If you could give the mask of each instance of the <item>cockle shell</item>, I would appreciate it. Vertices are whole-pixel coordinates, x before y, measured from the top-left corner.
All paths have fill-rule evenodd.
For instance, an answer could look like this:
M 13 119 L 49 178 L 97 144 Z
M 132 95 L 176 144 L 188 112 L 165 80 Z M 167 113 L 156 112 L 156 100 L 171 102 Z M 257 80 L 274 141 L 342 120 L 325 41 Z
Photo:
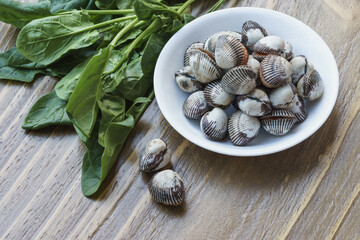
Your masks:
M 293 58 L 293 54 L 292 49 L 293 51 L 292 45 L 288 42 L 285 41 L 285 45 L 284 50 L 281 55 L 283 57 L 287 60 L 289 61 Z
M 265 130 L 269 133 L 273 135 L 279 136 L 288 133 L 297 121 L 296 117 L 295 116 L 290 110 L 286 109 L 274 109 L 270 114 L 260 117 L 260 120 L 261 124 Z
M 154 175 L 150 181 L 149 186 L 149 190 L 152 197 L 156 202 L 162 203 L 166 205 L 172 205 L 176 206 L 180 204 L 184 201 L 185 195 L 185 190 L 183 181 L 177 173 L 171 170 L 164 170 Z
M 237 111 L 235 112 L 234 112 L 229 121 L 228 126 L 228 130 L 230 138 L 233 144 L 239 146 L 245 145 L 252 141 L 257 135 L 259 133 L 260 127 L 261 126 L 259 120 L 255 117 L 250 116 L 246 114 L 241 111 Z
M 324 88 L 322 80 L 320 74 L 315 69 L 308 74 L 304 75 L 299 81 L 297 84 L 297 91 L 299 95 L 300 96 L 307 99 L 311 101 L 313 101 L 317 99 L 322 95 Z
M 187 66 L 174 73 L 176 74 L 175 75 L 175 79 L 180 89 L 185 92 L 190 93 L 204 89 L 204 84 L 198 81 L 193 74 L 192 70 L 190 66 Z
M 292 67 L 292 72 L 291 76 L 293 84 L 295 84 L 296 85 L 299 80 L 306 74 L 310 73 L 314 69 L 313 65 L 309 62 L 305 56 L 301 55 L 294 57 L 290 62 L 290 63 Z
M 171 150 L 167 148 L 167 144 L 163 141 L 160 139 L 153 139 L 147 143 L 144 153 L 142 157 L 139 162 L 139 167 L 141 171 L 148 172 L 156 171 L 164 167 L 170 162 L 171 158 Z
M 292 82 L 290 77 L 292 72 L 291 64 L 284 58 L 283 57 L 270 54 L 261 62 L 260 69 L 260 75 L 261 81 L 266 87 L 271 88 L 276 88 L 288 82 Z
M 204 92 L 204 97 L 208 104 L 214 107 L 218 107 L 224 109 L 226 109 L 230 104 L 233 99 L 233 95 L 227 92 L 221 87 L 220 80 L 218 80 L 210 83 L 205 87 Z
M 239 95 L 246 94 L 252 91 L 256 86 L 256 74 L 250 67 L 241 65 L 243 66 L 241 66 L 235 67 L 228 71 L 223 77 L 221 81 L 221 85 L 225 91 L 226 91 L 233 94 Z
M 263 90 L 259 89 L 254 89 L 253 91 L 248 94 L 244 95 L 237 96 L 235 101 L 238 108 L 239 109 L 245 113 L 250 116 L 263 116 L 271 112 L 271 105 L 269 99 L 267 95 Z
M 221 77 L 222 73 L 221 69 L 217 66 L 216 62 L 215 62 L 213 54 L 205 50 L 201 49 L 197 49 L 190 52 L 189 53 L 189 64 L 192 69 L 197 80 L 203 83 L 208 83 Z
M 218 38 L 215 50 L 215 58 L 217 65 L 221 68 L 226 69 L 230 69 L 236 66 L 243 65 L 247 64 L 248 57 L 248 53 L 245 47 L 240 41 L 233 37 L 225 35 L 223 35 Z
M 247 66 L 249 66 L 256 74 L 256 78 L 258 77 L 259 73 L 260 66 L 260 62 L 257 60 L 251 55 L 250 54 L 247 62 Z
M 245 44 L 247 43 L 247 37 L 245 34 L 237 32 L 231 31 L 220 31 L 222 32 L 218 32 L 212 35 L 206 40 L 204 45 L 204 49 L 213 53 L 215 52 L 216 47 L 218 39 L 221 36 L 229 36 L 233 37 L 242 43 Z
M 204 43 L 198 42 L 194 42 L 196 43 L 191 44 L 187 49 L 184 56 L 184 66 L 189 66 L 189 53 L 194 50 L 200 49 L 204 49 Z
M 261 39 L 255 44 L 253 48 L 254 48 L 253 56 L 260 61 L 264 59 L 268 54 L 279 55 L 281 55 L 285 48 L 285 42 L 280 37 L 276 36 L 268 36 Z
M 286 83 L 288 84 L 283 85 L 278 88 L 272 90 L 269 96 L 270 101 L 272 106 L 275 108 L 287 108 L 292 106 L 294 97 L 295 97 L 296 91 L 297 91 L 295 86 L 291 83 Z
M 297 119 L 298 122 L 302 122 L 306 119 L 307 115 L 307 112 L 304 100 L 299 96 L 296 93 L 294 97 L 292 106 L 288 109 L 292 111 Z
M 225 111 L 220 108 L 214 108 L 213 110 L 206 113 L 205 113 L 201 119 L 200 124 L 201 130 L 205 136 L 211 140 L 217 141 L 221 141 L 222 140 L 226 137 L 227 133 L 228 119 L 226 114 Z
M 247 36 L 248 40 L 246 45 L 247 47 L 251 47 L 257 42 L 268 35 L 267 31 L 259 24 L 253 21 L 249 21 L 251 20 L 247 21 L 243 24 L 242 29 L 243 33 Z
M 183 105 L 183 112 L 186 117 L 193 119 L 199 119 L 204 114 L 211 108 L 209 104 L 206 102 L 203 91 L 198 91 L 193 93 L 185 100 L 185 101 Z

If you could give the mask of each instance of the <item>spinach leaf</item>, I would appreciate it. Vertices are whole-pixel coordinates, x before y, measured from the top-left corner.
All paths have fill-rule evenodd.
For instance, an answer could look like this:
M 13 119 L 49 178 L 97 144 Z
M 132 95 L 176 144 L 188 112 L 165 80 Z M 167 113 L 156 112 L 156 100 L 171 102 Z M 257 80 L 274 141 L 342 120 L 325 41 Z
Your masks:
M 53 16 L 35 20 L 26 25 L 20 32 L 18 36 L 16 45 L 22 55 L 30 60 L 44 65 L 48 65 L 54 62 L 63 56 L 71 50 L 82 48 L 89 46 L 96 42 L 99 38 L 99 33 L 95 30 L 90 30 L 93 25 L 89 16 L 76 12 L 69 15 L 63 15 Z
M 108 47 L 104 49 L 101 49 L 98 54 L 91 58 L 81 75 L 78 83 L 75 88 L 73 93 L 70 98 L 67 108 L 67 112 L 74 125 L 88 138 L 89 138 L 93 129 L 97 117 L 98 111 L 98 107 L 97 102 L 102 98 L 101 78 L 107 62 L 112 48 Z
M 115 0 L 96 0 L 95 2 L 96 6 L 100 9 L 109 9 L 114 7 L 115 5 Z
M 196 18 L 189 14 L 184 14 L 183 17 L 184 21 L 184 25 L 187 24 L 195 19 Z
M 65 110 L 67 101 L 60 99 L 56 94 L 54 90 L 48 94 L 39 98 L 35 104 L 31 108 L 24 120 L 22 126 L 23 129 L 38 129 L 46 127 L 52 125 L 71 125 L 71 122 Z
M 117 96 L 106 94 L 105 94 L 101 101 L 98 102 L 99 107 L 101 112 L 101 117 L 99 129 L 98 140 L 99 144 L 105 147 L 105 133 L 107 128 L 110 123 L 116 119 L 116 121 L 120 121 L 124 120 L 125 114 L 125 98 L 121 96 Z
M 20 3 L 16 1 L 12 0 L 0 0 L 0 21 L 2 21 L 11 24 L 17 28 L 21 28 L 25 26 L 25 25 L 33 20 L 51 15 L 50 10 L 50 5 L 49 1 L 45 1 L 38 3 Z
M 44 68 L 47 66 L 45 65 L 33 62 L 26 58 L 19 52 L 17 48 L 16 49 L 14 46 L 13 51 L 8 60 L 8 64 L 11 66 L 20 68 L 35 69 L 39 69 Z
M 135 0 L 134 5 L 134 10 L 139 20 L 147 20 L 151 19 L 152 16 L 158 14 L 162 14 L 167 13 L 173 16 L 179 17 L 179 14 L 171 9 L 161 0 Z
M 92 139 L 95 134 L 94 133 L 91 139 L 91 143 L 86 143 L 88 150 L 85 155 L 83 161 L 81 184 L 82 186 L 82 191 L 85 196 L 89 196 L 95 193 L 109 172 L 111 168 L 116 160 L 127 137 L 133 127 L 135 123 L 134 118 L 130 115 L 124 121 L 119 121 L 111 122 L 108 127 L 105 134 L 105 149 L 96 141 L 96 138 Z M 99 157 L 101 153 L 102 155 L 101 158 Z M 102 153 L 102 149 L 104 149 Z
M 118 9 L 132 9 L 134 5 L 135 0 L 116 0 L 116 5 Z
M 117 74 L 116 78 L 119 83 L 117 87 L 117 91 L 123 96 L 130 101 L 134 101 L 137 97 L 142 96 L 146 93 L 152 81 L 151 77 L 145 76 L 144 75 L 141 67 L 141 63 L 142 57 L 133 60 L 124 68 Z
M 89 57 L 88 59 L 78 65 L 70 72 L 57 83 L 55 87 L 55 91 L 57 95 L 60 99 L 67 100 L 69 100 L 70 97 L 79 81 L 80 77 L 88 63 L 90 59 Z
M 135 122 L 137 122 L 146 108 L 150 103 L 151 102 L 153 97 L 154 97 L 154 92 L 152 92 L 148 98 L 146 97 L 140 97 L 136 98 L 132 105 L 126 113 L 126 116 L 132 115 L 134 118 Z
M 61 10 L 83 9 L 93 9 L 95 0 L 54 0 L 50 0 L 51 2 L 51 7 L 50 9 L 51 13 L 55 13 Z
M 10 66 L 8 60 L 12 54 L 16 51 L 16 48 L 11 48 L 11 49 L 1 54 L 0 55 L 0 79 L 4 79 L 20 81 L 25 82 L 32 82 L 37 74 L 46 74 L 46 72 L 40 69 L 24 69 Z

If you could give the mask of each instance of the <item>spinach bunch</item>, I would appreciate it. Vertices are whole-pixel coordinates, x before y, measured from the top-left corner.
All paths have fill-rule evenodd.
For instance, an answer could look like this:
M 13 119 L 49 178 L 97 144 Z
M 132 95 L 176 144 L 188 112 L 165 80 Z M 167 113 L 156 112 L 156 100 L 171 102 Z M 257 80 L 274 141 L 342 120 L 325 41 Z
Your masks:
M 41 74 L 61 77 L 54 90 L 41 98 L 34 104 L 25 118 L 22 127 L 32 130 L 52 125 L 72 125 L 87 148 L 83 160 L 81 184 L 83 194 L 88 197 L 97 191 L 112 167 L 128 135 L 154 97 L 152 86 L 152 77 L 156 61 L 163 47 L 171 36 L 194 18 L 185 13 L 194 0 L 189 0 L 181 5 L 171 6 L 160 0 L 88 0 L 42 0 L 37 3 L 18 3 L 12 0 L 0 0 L 0 19 L 21 29 L 14 47 L 0 55 L 0 78 L 29 82 L 33 81 L 37 74 Z M 218 2 L 212 10 L 216 10 L 224 1 Z

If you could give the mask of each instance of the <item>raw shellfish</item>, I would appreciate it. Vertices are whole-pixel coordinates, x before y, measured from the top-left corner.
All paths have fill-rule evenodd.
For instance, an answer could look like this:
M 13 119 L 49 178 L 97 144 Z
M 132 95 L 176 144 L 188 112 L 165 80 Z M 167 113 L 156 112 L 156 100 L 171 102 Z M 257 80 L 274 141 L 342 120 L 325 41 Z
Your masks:
M 271 104 L 274 108 L 287 108 L 292 106 L 294 97 L 295 97 L 296 92 L 296 88 L 292 83 L 288 83 L 288 84 L 283 85 L 278 88 L 272 90 L 269 96 Z
M 239 95 L 246 94 L 252 91 L 256 86 L 256 74 L 250 67 L 246 66 L 239 66 L 233 68 L 226 73 L 223 77 L 221 81 L 221 85 L 225 91 L 226 91 L 233 94 Z
M 249 21 L 251 20 L 247 21 L 243 24 L 242 29 L 243 33 L 247 36 L 248 40 L 246 44 L 246 46 L 251 47 L 257 42 L 268 35 L 267 31 L 259 24 L 253 21 Z
M 184 66 L 189 66 L 189 53 L 194 50 L 200 49 L 204 49 L 204 43 L 198 42 L 194 42 L 196 43 L 191 44 L 187 49 L 184 56 Z
M 226 114 L 225 111 L 220 108 L 214 108 L 213 110 L 206 113 L 205 113 L 201 119 L 200 124 L 201 130 L 205 136 L 211 140 L 217 141 L 221 141 L 222 140 L 226 137 L 227 133 L 228 119 Z
M 284 58 L 283 57 L 270 54 L 261 62 L 260 69 L 260 75 L 261 81 L 266 87 L 271 88 L 276 88 L 288 82 L 292 82 L 290 77 L 292 72 L 291 64 Z
M 288 133 L 297 121 L 296 117 L 295 116 L 290 110 L 284 109 L 274 109 L 271 113 L 262 117 L 260 117 L 261 124 L 265 130 L 269 133 L 273 135 L 279 136 Z
M 255 44 L 253 48 L 254 48 L 253 56 L 260 61 L 264 59 L 268 54 L 281 55 L 285 48 L 285 43 L 280 37 L 276 36 L 268 36 L 261 39 Z
M 190 93 L 192 93 L 196 91 L 203 90 L 205 86 L 204 85 L 204 84 L 198 81 L 197 80 L 193 74 L 192 70 L 190 66 L 187 66 L 174 73 L 176 74 L 175 75 L 175 79 L 179 88 L 185 92 Z
M 299 95 L 300 96 L 304 98 L 308 99 L 311 101 L 313 101 L 317 99 L 322 95 L 324 87 L 323 84 L 322 80 L 318 71 L 314 70 L 309 73 L 309 74 L 305 75 L 301 78 L 297 84 L 297 91 Z
M 292 46 L 289 42 L 285 42 L 285 45 L 283 53 L 280 55 L 283 57 L 287 60 L 290 61 L 293 57 Z
M 259 89 L 254 89 L 253 91 L 248 94 L 245 95 L 241 95 L 236 97 L 236 104 L 239 109 L 245 113 L 250 116 L 263 116 L 271 112 L 271 105 L 269 99 L 267 95 L 263 90 Z
M 216 33 L 211 36 L 206 40 L 204 45 L 204 49 L 213 53 L 215 52 L 216 47 L 218 39 L 221 36 L 229 36 L 233 37 L 242 43 L 246 45 L 247 41 L 247 37 L 245 34 L 237 32 L 229 31 L 222 31 Z
M 201 49 L 197 49 L 190 52 L 189 53 L 189 64 L 192 69 L 197 80 L 203 83 L 208 83 L 212 81 L 220 78 L 222 73 L 220 68 L 217 65 L 214 59 L 213 54 L 205 50 Z
M 214 107 L 218 107 L 224 109 L 226 109 L 230 104 L 233 99 L 233 95 L 227 92 L 222 88 L 220 84 L 220 80 L 218 80 L 210 83 L 205 87 L 204 91 L 204 95 L 205 99 L 208 103 L 209 104 Z
M 314 69 L 313 65 L 309 62 L 305 56 L 301 55 L 294 57 L 290 62 L 290 63 L 292 67 L 292 72 L 291 76 L 293 84 L 297 84 L 298 81 L 306 74 L 307 74 L 313 70 L 315 70 Z
M 210 109 L 210 105 L 206 102 L 203 91 L 198 91 L 196 92 L 191 94 L 185 101 L 183 105 L 183 112 L 186 117 L 193 119 L 198 119 Z
M 244 45 L 239 41 L 235 38 L 230 36 L 223 35 L 218 38 L 215 50 L 215 60 L 217 64 L 220 68 L 227 69 L 233 68 L 233 67 L 246 64 L 248 59 L 248 53 Z
M 164 170 L 154 175 L 150 181 L 149 186 L 149 190 L 152 197 L 156 202 L 162 203 L 166 205 L 173 205 L 175 206 L 180 204 L 184 201 L 185 195 L 185 190 L 183 181 L 177 173 L 171 170 Z
M 160 139 L 153 139 L 146 144 L 146 147 L 143 155 L 139 162 L 139 167 L 141 171 L 148 172 L 156 171 L 164 167 L 170 162 L 171 158 L 171 150 L 167 148 L 167 144 L 163 141 Z
M 288 109 L 292 111 L 297 119 L 298 122 L 302 122 L 306 119 L 307 115 L 307 113 L 305 103 L 303 99 L 299 96 L 296 93 L 294 98 L 292 106 Z
M 255 117 L 249 116 L 246 114 L 240 111 L 235 111 L 237 112 L 234 112 L 229 121 L 228 128 L 229 135 L 231 140 L 234 145 L 240 146 L 245 145 L 252 141 L 257 135 L 259 133 L 260 127 L 261 126 L 259 120 Z

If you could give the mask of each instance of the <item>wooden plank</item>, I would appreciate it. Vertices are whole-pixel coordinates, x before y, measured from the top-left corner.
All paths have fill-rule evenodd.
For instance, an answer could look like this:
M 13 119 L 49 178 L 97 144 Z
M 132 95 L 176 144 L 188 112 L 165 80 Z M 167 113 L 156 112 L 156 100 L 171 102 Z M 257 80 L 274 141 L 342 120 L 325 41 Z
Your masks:
M 57 81 L 50 78 L 39 79 L 31 85 L 0 80 L 0 238 L 9 239 L 215 239 L 360 239 L 359 212 L 360 203 L 359 128 L 360 93 L 359 88 L 360 70 L 356 64 L 360 49 L 360 2 L 332 0 L 303 1 L 251 0 L 246 1 L 230 0 L 225 7 L 252 6 L 269 8 L 294 16 L 310 26 L 322 36 L 334 53 L 339 67 L 341 82 L 339 99 L 331 116 L 322 128 L 306 141 L 286 151 L 262 157 L 237 158 L 215 154 L 197 147 L 183 138 L 171 128 L 161 114 L 155 100 L 149 107 L 130 135 L 119 158 L 104 185 L 101 194 L 90 199 L 83 196 L 80 187 L 81 161 L 84 149 L 71 128 L 51 128 L 39 131 L 24 132 L 20 127 L 22 120 L 31 106 L 38 98 L 51 90 Z M 183 178 L 186 188 L 186 203 L 179 207 L 167 207 L 152 202 L 147 187 L 151 174 L 141 174 L 138 169 L 138 158 L 147 141 L 153 138 L 163 138 L 173 151 L 172 166 Z M 4 51 L 14 45 L 17 31 L 8 25 L 0 24 L 0 50 Z M 192 11 L 196 15 L 202 15 L 213 2 L 203 1 Z

